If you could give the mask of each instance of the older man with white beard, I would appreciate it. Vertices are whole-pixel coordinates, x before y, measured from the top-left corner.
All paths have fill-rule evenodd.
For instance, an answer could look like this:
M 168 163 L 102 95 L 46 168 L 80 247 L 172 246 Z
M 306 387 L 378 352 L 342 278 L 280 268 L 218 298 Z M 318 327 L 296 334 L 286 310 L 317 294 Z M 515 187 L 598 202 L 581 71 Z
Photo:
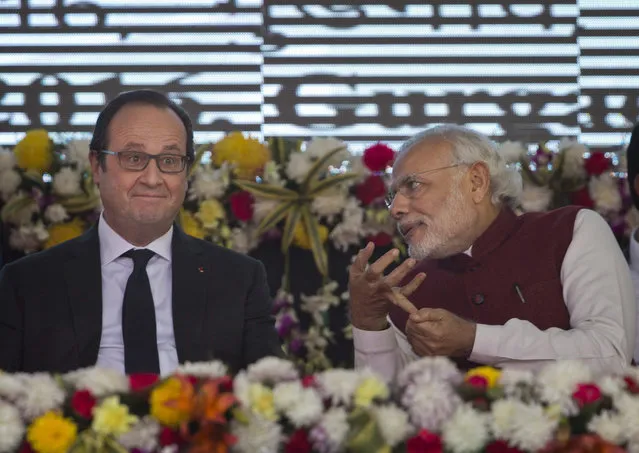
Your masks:
M 400 254 L 395 248 L 369 265 L 374 246 L 370 243 L 359 252 L 350 270 L 349 287 L 356 367 L 369 366 L 391 381 L 406 363 L 423 356 L 449 356 L 465 369 L 480 364 L 536 369 L 550 361 L 568 359 L 582 360 L 596 372 L 621 372 L 631 362 L 635 328 L 635 309 L 632 282 L 623 256 L 608 225 L 596 212 L 575 207 L 568 207 L 545 213 L 530 213 L 517 216 L 514 211 L 521 189 L 521 179 L 516 170 L 507 167 L 493 145 L 486 137 L 460 126 L 444 125 L 427 130 L 406 142 L 399 151 L 393 170 L 391 189 L 387 203 L 409 247 L 410 257 L 388 274 L 385 270 Z

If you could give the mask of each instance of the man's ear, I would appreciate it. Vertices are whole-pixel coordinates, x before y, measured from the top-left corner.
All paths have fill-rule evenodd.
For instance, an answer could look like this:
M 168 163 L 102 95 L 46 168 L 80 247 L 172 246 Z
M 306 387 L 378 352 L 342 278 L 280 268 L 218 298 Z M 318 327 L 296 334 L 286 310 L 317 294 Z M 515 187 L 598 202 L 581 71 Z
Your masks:
M 471 187 L 473 201 L 477 203 L 481 202 L 489 192 L 491 180 L 489 170 L 487 166 L 484 162 L 476 162 L 468 169 Z
M 94 183 L 99 186 L 101 165 L 99 161 L 99 156 L 98 152 L 91 150 L 89 156 L 91 170 Z

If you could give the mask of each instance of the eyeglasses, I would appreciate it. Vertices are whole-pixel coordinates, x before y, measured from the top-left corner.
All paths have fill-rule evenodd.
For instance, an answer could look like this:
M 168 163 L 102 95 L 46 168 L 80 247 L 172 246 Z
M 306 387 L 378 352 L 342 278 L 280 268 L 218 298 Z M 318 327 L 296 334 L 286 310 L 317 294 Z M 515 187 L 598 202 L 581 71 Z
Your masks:
M 415 177 L 418 175 L 423 175 L 451 168 L 455 168 L 463 164 L 455 164 L 447 166 L 418 172 L 407 175 L 400 180 L 390 188 L 385 198 L 386 207 L 390 209 L 391 206 L 398 192 L 405 197 L 411 199 L 416 197 L 424 182 Z
M 140 151 L 123 151 L 117 152 L 103 149 L 100 153 L 117 156 L 119 165 L 124 169 L 130 171 L 143 171 L 148 165 L 151 160 L 155 160 L 158 168 L 162 173 L 175 174 L 182 172 L 185 168 L 187 163 L 191 160 L 189 156 L 184 155 L 168 154 L 151 155 Z

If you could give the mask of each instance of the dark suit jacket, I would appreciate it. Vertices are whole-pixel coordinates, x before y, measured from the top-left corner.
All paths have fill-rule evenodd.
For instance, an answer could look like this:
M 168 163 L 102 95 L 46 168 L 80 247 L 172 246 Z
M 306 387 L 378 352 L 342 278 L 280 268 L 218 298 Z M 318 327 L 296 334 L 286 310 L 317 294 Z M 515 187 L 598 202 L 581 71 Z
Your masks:
M 37 371 L 62 372 L 95 365 L 100 344 L 102 327 L 102 287 L 99 239 L 96 225 L 82 236 L 45 251 L 28 256 L 5 266 L 0 273 L 0 369 L 7 371 Z M 283 355 L 273 323 L 272 308 L 264 267 L 259 261 L 187 235 L 175 225 L 172 243 L 172 309 L 174 332 L 179 362 L 220 359 L 235 371 L 267 355 Z

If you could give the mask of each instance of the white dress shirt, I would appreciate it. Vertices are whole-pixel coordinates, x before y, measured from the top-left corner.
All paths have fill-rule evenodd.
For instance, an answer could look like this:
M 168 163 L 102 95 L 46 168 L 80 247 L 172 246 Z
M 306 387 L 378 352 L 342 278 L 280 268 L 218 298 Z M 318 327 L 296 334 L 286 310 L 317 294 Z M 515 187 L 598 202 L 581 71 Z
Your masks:
M 629 246 L 630 270 L 633 282 L 635 294 L 635 299 L 637 306 L 637 327 L 639 324 L 639 244 L 635 237 L 635 235 L 639 229 L 635 229 L 632 233 Z M 639 364 L 639 327 L 638 327 L 637 336 L 634 347 L 634 357 L 635 363 Z
M 133 260 L 120 255 L 133 248 L 139 249 L 128 242 L 112 229 L 101 215 L 98 226 L 102 279 L 102 334 L 98 356 L 97 365 L 124 373 L 124 348 L 122 328 L 122 312 L 124 293 L 128 279 L 133 270 Z M 144 247 L 156 253 L 148 262 L 146 269 L 150 284 L 155 308 L 156 328 L 160 370 L 162 375 L 170 374 L 178 367 L 178 360 L 173 328 L 172 305 L 172 252 L 171 247 L 173 232 L 173 226 L 168 232 Z
M 563 288 L 563 297 L 570 315 L 571 330 L 552 328 L 542 331 L 530 322 L 522 319 L 511 319 L 503 325 L 477 324 L 475 340 L 469 360 L 487 365 L 535 370 L 550 361 L 562 359 L 578 359 L 587 364 L 598 374 L 624 371 L 632 357 L 635 339 L 636 306 L 632 283 L 627 264 L 610 228 L 603 218 L 593 211 L 582 209 L 576 216 L 573 232 L 573 237 L 563 260 L 560 275 Z M 405 364 L 418 358 L 401 330 L 391 323 L 391 327 L 382 331 L 365 331 L 353 327 L 356 367 L 369 366 L 391 382 Z

